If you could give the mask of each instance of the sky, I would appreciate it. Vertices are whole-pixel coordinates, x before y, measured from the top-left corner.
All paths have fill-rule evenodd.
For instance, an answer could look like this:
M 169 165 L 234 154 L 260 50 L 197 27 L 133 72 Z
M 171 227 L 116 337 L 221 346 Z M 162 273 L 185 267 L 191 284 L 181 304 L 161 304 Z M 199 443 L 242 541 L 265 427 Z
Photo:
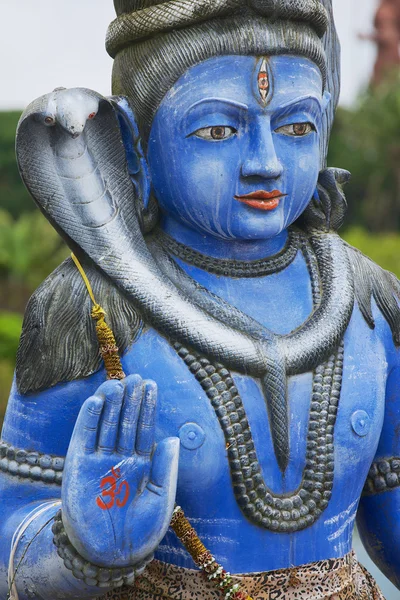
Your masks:
M 110 93 L 110 78 L 112 63 L 104 48 L 105 33 L 108 25 L 115 15 L 112 0 L 0 0 L 0 22 L 2 26 L 0 41 L 0 109 L 22 109 L 32 100 L 58 87 L 87 87 L 106 95 Z M 333 0 L 337 26 L 342 45 L 342 87 L 341 104 L 348 106 L 354 103 L 358 94 L 368 83 L 374 62 L 375 49 L 373 44 L 357 39 L 358 33 L 369 33 L 372 29 L 372 21 L 378 0 Z

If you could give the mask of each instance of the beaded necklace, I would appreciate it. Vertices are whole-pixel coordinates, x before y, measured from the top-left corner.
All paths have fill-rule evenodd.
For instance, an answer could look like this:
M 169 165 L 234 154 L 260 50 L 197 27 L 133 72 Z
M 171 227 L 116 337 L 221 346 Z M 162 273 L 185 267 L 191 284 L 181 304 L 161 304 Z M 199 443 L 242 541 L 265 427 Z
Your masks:
M 300 240 L 300 234 L 294 229 L 289 229 L 288 236 L 285 245 L 281 251 L 273 256 L 255 260 L 248 261 L 232 259 L 221 259 L 205 255 L 177 241 L 160 229 L 155 232 L 154 237 L 164 250 L 188 264 L 189 264 L 215 275 L 236 278 L 250 278 L 267 276 L 281 271 L 287 268 L 294 260 L 298 251 Z
M 334 354 L 314 372 L 311 404 L 306 447 L 306 462 L 300 486 L 292 494 L 278 494 L 271 491 L 266 484 L 262 474 L 245 408 L 231 373 L 221 363 L 213 363 L 203 356 L 186 348 L 179 343 L 174 343 L 173 347 L 201 385 L 212 405 L 225 437 L 229 464 L 235 497 L 243 513 L 255 524 L 271 531 L 290 533 L 302 530 L 314 524 L 328 505 L 332 495 L 334 472 L 334 433 L 342 384 L 344 347 L 342 343 Z M 306 262 L 311 282 L 314 310 L 321 302 L 318 268 L 315 256 L 308 242 L 302 239 L 300 246 Z

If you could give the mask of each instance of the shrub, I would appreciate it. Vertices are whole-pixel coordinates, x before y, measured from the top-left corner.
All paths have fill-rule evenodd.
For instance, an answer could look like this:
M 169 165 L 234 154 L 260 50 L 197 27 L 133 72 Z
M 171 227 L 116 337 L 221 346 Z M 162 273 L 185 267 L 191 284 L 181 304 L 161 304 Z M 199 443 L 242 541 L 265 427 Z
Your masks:
M 20 314 L 4 312 L 0 312 L 0 360 L 8 360 L 14 363 L 17 350 L 22 324 L 22 317 Z
M 360 250 L 383 268 L 392 272 L 400 279 L 400 234 L 393 233 L 381 234 L 373 234 L 369 232 L 361 227 L 352 227 L 343 232 L 342 236 L 346 241 Z

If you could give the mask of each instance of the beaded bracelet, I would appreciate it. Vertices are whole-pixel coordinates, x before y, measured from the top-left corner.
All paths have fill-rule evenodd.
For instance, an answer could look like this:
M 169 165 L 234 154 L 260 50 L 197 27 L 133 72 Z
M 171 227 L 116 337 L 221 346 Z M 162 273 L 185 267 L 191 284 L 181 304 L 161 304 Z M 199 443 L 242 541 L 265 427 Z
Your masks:
M 147 566 L 154 558 L 153 554 L 148 557 L 138 564 L 133 567 L 115 568 L 104 568 L 93 564 L 83 558 L 72 545 L 65 530 L 62 520 L 62 514 L 60 509 L 56 514 L 52 528 L 54 536 L 54 544 L 56 545 L 58 554 L 63 560 L 65 567 L 72 572 L 76 579 L 82 580 L 88 585 L 101 588 L 116 588 L 125 585 L 132 586 L 136 577 L 141 575 Z

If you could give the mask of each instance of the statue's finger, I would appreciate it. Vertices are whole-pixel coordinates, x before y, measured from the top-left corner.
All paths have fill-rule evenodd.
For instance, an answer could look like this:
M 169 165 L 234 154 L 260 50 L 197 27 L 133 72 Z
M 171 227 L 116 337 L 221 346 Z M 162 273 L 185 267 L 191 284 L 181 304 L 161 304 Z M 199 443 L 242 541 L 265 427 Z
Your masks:
M 134 451 L 138 420 L 143 392 L 143 381 L 139 375 L 131 375 L 125 381 L 125 394 L 121 412 L 118 437 L 117 450 L 120 454 L 131 455 Z
M 154 438 L 155 434 L 154 430 L 157 392 L 157 385 L 152 381 L 144 381 L 144 396 L 142 402 L 139 419 L 136 441 L 136 451 L 141 454 L 151 454 L 154 444 Z
M 104 402 L 102 398 L 94 396 L 86 400 L 81 409 L 75 426 L 74 435 L 74 442 L 87 453 L 93 453 L 96 449 L 99 425 L 103 408 Z
M 100 386 L 97 392 L 100 395 L 104 395 L 105 399 L 104 407 L 100 424 L 100 429 L 98 441 L 98 449 L 103 452 L 110 453 L 114 451 L 116 446 L 120 416 L 124 393 L 124 387 L 120 381 L 109 381 Z

